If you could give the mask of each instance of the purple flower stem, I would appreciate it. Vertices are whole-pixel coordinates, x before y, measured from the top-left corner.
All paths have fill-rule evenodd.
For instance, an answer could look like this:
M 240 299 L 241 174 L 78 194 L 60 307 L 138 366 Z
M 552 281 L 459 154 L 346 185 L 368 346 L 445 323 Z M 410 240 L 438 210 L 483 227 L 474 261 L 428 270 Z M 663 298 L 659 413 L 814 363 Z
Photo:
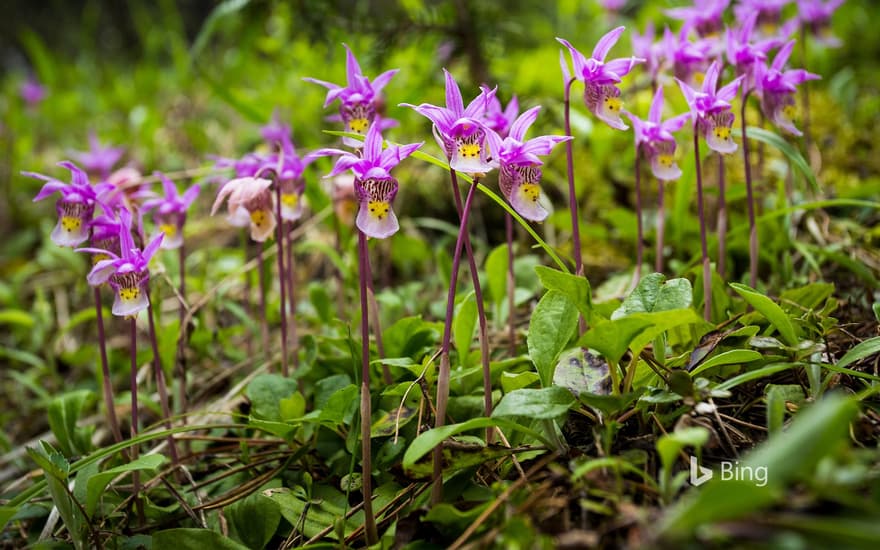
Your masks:
M 137 361 L 137 335 L 136 316 L 130 317 L 130 378 L 131 412 L 130 439 L 137 438 L 139 421 L 138 416 L 138 400 L 137 377 L 138 366 Z M 140 491 L 140 479 L 139 472 L 136 470 L 132 472 L 133 496 L 137 512 L 138 520 L 142 526 L 145 522 L 144 505 L 139 495 Z M 136 444 L 131 446 L 130 456 L 132 461 L 137 460 L 139 453 L 139 446 Z
M 514 264 L 515 256 L 513 247 L 514 243 L 514 235 L 513 218 L 507 211 L 505 214 L 506 228 L 506 237 L 508 249 L 508 264 L 506 285 L 507 289 L 509 344 L 509 353 L 512 358 L 516 355 L 516 340 L 515 319 L 514 315 L 515 311 L 515 277 Z
M 370 261 L 365 264 L 366 270 L 368 308 L 369 319 L 372 326 L 376 343 L 377 352 L 380 359 L 385 359 L 384 346 L 382 336 L 382 331 L 379 316 L 378 304 L 375 297 L 373 277 Z M 393 378 L 388 365 L 382 364 L 383 378 L 383 382 L 387 385 L 393 384 Z
M 723 280 L 725 276 L 726 258 L 726 234 L 728 221 L 726 199 L 726 185 L 725 176 L 724 155 L 718 153 L 718 187 L 719 197 L 717 226 L 718 242 L 718 258 L 717 271 Z
M 179 292 L 181 300 L 179 311 L 179 337 L 176 361 L 177 365 L 177 373 L 179 381 L 178 390 L 178 406 L 181 413 L 185 413 L 187 408 L 187 398 L 186 389 L 187 369 L 185 353 L 188 337 L 188 327 L 185 326 L 187 309 L 185 278 L 185 245 L 182 243 L 178 250 L 179 276 Z M 185 420 L 185 414 L 180 417 Z
M 663 180 L 659 180 L 658 185 L 658 205 L 656 235 L 657 233 L 655 264 L 655 271 L 659 273 L 663 273 L 664 263 L 664 249 L 665 227 L 665 184 Z
M 107 412 L 108 425 L 116 443 L 122 442 L 122 436 L 115 410 L 111 374 L 109 368 L 106 346 L 106 342 L 100 291 L 100 287 L 93 287 L 94 294 L 98 335 L 99 350 L 101 359 L 103 395 Z
M 287 303 L 286 290 L 287 276 L 285 270 L 285 261 L 284 247 L 285 243 L 284 230 L 285 224 L 281 216 L 281 194 L 280 185 L 276 179 L 275 185 L 276 197 L 276 216 L 278 221 L 276 225 L 276 239 L 278 248 L 277 255 L 277 260 L 279 277 L 280 307 L 281 351 L 281 364 L 282 376 L 289 377 L 288 363 L 287 335 Z
M 468 191 L 464 205 L 461 211 L 461 219 L 459 232 L 454 249 L 452 269 L 450 276 L 450 284 L 447 296 L 447 303 L 440 357 L 440 364 L 438 373 L 437 386 L 435 429 L 441 427 L 445 424 L 446 411 L 448 405 L 450 376 L 450 364 L 449 355 L 451 339 L 451 329 L 458 275 L 460 265 L 462 248 L 466 239 L 467 229 L 467 224 L 477 181 L 476 177 Z M 443 488 L 442 483 L 442 445 L 438 445 L 433 452 L 433 471 L 432 504 L 436 504 L 442 501 Z
M 256 256 L 258 269 L 259 289 L 260 298 L 259 300 L 261 327 L 261 335 L 264 352 L 268 360 L 269 355 L 269 333 L 267 315 L 267 298 L 266 291 L 265 268 L 263 254 L 263 243 L 258 242 Z
M 487 321 L 479 277 L 479 273 L 474 256 L 467 228 L 464 225 L 463 243 L 468 259 L 477 307 L 479 330 L 479 340 L 481 348 L 481 361 L 483 374 L 484 392 L 484 412 L 487 417 L 491 416 L 492 408 L 492 395 L 490 361 L 488 343 Z M 461 198 L 455 170 L 450 170 L 450 179 L 453 189 L 453 194 L 457 210 L 460 212 L 460 219 L 465 220 L 461 204 Z M 495 431 L 488 427 L 487 432 L 487 443 L 491 443 Z M 474 177 L 475 182 L 471 187 L 475 187 L 478 178 Z
M 757 284 L 758 260 L 758 238 L 755 215 L 755 204 L 753 190 L 751 168 L 749 156 L 750 151 L 747 133 L 746 109 L 749 93 L 748 91 L 743 95 L 741 110 L 742 140 L 742 146 L 747 197 L 747 204 L 749 224 L 749 244 L 750 266 L 750 286 L 755 289 Z
M 711 274 L 711 267 L 708 252 L 706 229 L 706 223 L 704 210 L 703 191 L 701 168 L 701 161 L 699 149 L 699 136 L 695 126 L 694 131 L 694 149 L 697 187 L 698 214 L 700 225 L 701 250 L 703 273 L 704 307 L 704 320 L 711 322 L 711 287 L 712 283 Z
M 361 396 L 360 412 L 361 416 L 362 472 L 362 482 L 363 506 L 365 521 L 365 537 L 368 547 L 378 542 L 378 533 L 372 506 L 371 423 L 370 366 L 369 339 L 369 316 L 367 290 L 367 278 L 371 275 L 366 235 L 358 229 L 359 275 L 360 285 L 361 325 L 362 351 Z
M 164 372 L 159 354 L 152 302 L 148 294 L 148 306 L 147 311 L 149 326 L 149 332 L 153 356 L 153 362 L 154 374 L 161 407 L 163 413 L 165 428 L 172 429 L 171 417 L 171 413 Z M 174 438 L 169 435 L 167 439 L 172 460 L 172 464 L 176 467 L 179 463 L 179 457 Z
M 293 369 L 297 370 L 299 366 L 298 347 L 298 336 L 296 328 L 296 308 L 297 304 L 295 290 L 296 286 L 294 264 L 293 244 L 290 233 L 294 230 L 294 222 L 288 222 L 287 229 L 284 233 L 286 258 L 286 274 L 288 287 L 287 296 L 291 321 L 288 327 L 288 335 L 291 346 L 291 357 Z
M 573 148 L 572 139 L 566 141 L 566 155 L 569 198 L 569 206 L 572 222 L 572 238 L 573 254 L 575 262 L 575 274 L 579 276 L 584 276 L 579 228 L 579 221 L 574 177 L 573 156 Z M 571 78 L 565 85 L 564 90 L 564 123 L 566 136 L 572 136 L 570 117 L 570 94 L 571 88 L 576 79 Z M 586 330 L 586 323 L 584 318 L 580 315 L 579 322 L 579 334 L 583 334 Z
M 643 232 L 641 186 L 641 148 L 637 143 L 635 151 L 634 172 L 635 170 L 635 202 L 637 222 L 637 240 L 636 265 L 634 275 L 634 288 L 641 279 L 641 273 L 644 250 L 643 240 L 644 240 Z

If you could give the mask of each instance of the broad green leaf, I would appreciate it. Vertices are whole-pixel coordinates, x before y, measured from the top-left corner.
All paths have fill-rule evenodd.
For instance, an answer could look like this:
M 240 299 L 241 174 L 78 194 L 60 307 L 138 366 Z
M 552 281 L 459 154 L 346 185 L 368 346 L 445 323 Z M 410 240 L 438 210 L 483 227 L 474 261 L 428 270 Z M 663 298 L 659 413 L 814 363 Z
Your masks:
M 551 386 L 556 358 L 561 351 L 565 348 L 577 328 L 578 318 L 578 310 L 567 296 L 557 290 L 551 290 L 544 295 L 537 305 L 531 317 L 527 342 L 530 357 L 535 364 L 543 386 Z
M 420 459 L 432 451 L 432 449 L 450 437 L 463 432 L 491 427 L 498 427 L 508 430 L 518 431 L 539 440 L 549 447 L 553 445 L 542 435 L 529 428 L 515 422 L 501 418 L 494 417 L 490 418 L 479 417 L 461 423 L 444 426 L 426 431 L 416 437 L 407 449 L 403 458 L 403 469 L 409 469 Z
M 588 393 L 604 395 L 610 393 L 610 375 L 607 361 L 584 348 L 577 347 L 561 354 L 557 363 L 554 374 L 553 384 L 567 389 L 576 395 Z
M 298 386 L 295 380 L 276 374 L 261 374 L 253 379 L 246 389 L 245 394 L 252 404 L 251 414 L 257 418 L 273 421 L 282 421 L 281 406 L 281 401 L 291 396 L 298 391 Z
M 279 504 L 274 500 L 262 494 L 252 494 L 247 497 L 237 501 L 224 509 L 224 513 L 228 519 L 231 526 L 240 541 L 253 550 L 262 550 L 273 536 L 281 521 L 281 512 Z
M 83 437 L 76 425 L 80 415 L 87 403 L 93 399 L 93 393 L 88 390 L 77 390 L 63 393 L 51 401 L 48 407 L 48 415 L 49 425 L 63 453 L 67 456 L 85 454 L 89 449 L 88 437 Z
M 544 266 L 536 266 L 535 271 L 542 285 L 549 290 L 554 290 L 563 293 L 574 304 L 585 319 L 590 320 L 593 314 L 592 293 L 590 284 L 587 278 L 560 271 Z
M 434 524 L 442 532 L 447 536 L 453 537 L 460 534 L 471 525 L 490 504 L 490 502 L 486 502 L 476 506 L 471 506 L 464 510 L 460 510 L 450 503 L 441 502 L 430 509 L 428 513 L 423 516 L 421 520 Z
M 745 285 L 737 283 L 730 283 L 731 287 L 746 300 L 746 302 L 759 312 L 776 328 L 783 340 L 789 347 L 796 347 L 799 341 L 795 328 L 787 314 L 782 309 L 782 308 L 766 296 Z
M 5 529 L 7 524 L 19 511 L 21 507 L 15 506 L 0 506 L 0 529 Z
M 329 323 L 334 316 L 332 301 L 325 285 L 316 283 L 311 283 L 308 288 L 309 300 L 322 322 Z
M 279 505 L 282 516 L 292 525 L 303 532 L 307 537 L 313 537 L 328 527 L 336 525 L 344 514 L 346 510 L 337 506 L 330 499 L 314 499 L 310 502 L 306 500 L 306 495 L 299 489 L 278 488 L 266 490 L 263 494 L 274 501 Z M 357 527 L 352 517 L 344 521 L 345 532 L 350 532 Z M 338 539 L 335 529 L 326 536 L 332 539 Z
M 155 532 L 152 536 L 152 544 L 154 549 L 160 549 L 165 548 L 179 550 L 248 550 L 247 546 L 242 545 L 219 533 L 208 529 L 188 528 L 175 528 Z
M 803 389 L 800 385 L 792 384 L 783 385 L 769 384 L 765 387 L 766 405 L 767 427 L 770 434 L 779 432 L 781 430 L 784 420 L 787 402 L 792 402 L 799 405 L 804 401 L 804 394 Z
M 477 304 L 475 298 L 475 293 L 471 290 L 465 297 L 459 305 L 456 311 L 453 322 L 453 333 L 455 345 L 458 352 L 459 362 L 462 367 L 466 367 L 468 352 L 473 339 L 477 323 Z
M 709 432 L 706 428 L 699 426 L 684 428 L 677 429 L 673 432 L 664 435 L 659 438 L 656 445 L 664 469 L 669 470 L 677 459 L 680 451 L 687 447 L 691 447 L 699 449 L 706 444 L 709 438 Z
M 530 371 L 518 373 L 511 373 L 504 371 L 501 375 L 501 385 L 504 393 L 508 393 L 518 389 L 527 387 L 540 380 L 539 376 L 535 373 Z
M 0 311 L 0 325 L 15 325 L 27 328 L 33 327 L 35 322 L 33 315 L 26 311 L 15 309 L 5 309 Z
M 636 354 L 657 336 L 677 326 L 700 324 L 705 324 L 702 319 L 692 308 L 646 313 L 634 313 L 614 320 L 602 321 L 597 323 L 583 335 L 578 344 L 595 350 L 602 354 L 611 364 L 617 364 L 626 351 L 630 348 Z
M 628 296 L 617 310 L 611 316 L 612 320 L 636 313 L 664 311 L 676 309 L 683 309 L 691 307 L 693 300 L 693 290 L 689 280 L 682 278 L 672 279 L 667 281 L 664 275 L 660 273 L 652 273 L 643 277 L 634 291 Z
M 834 284 L 822 282 L 817 282 L 801 287 L 783 291 L 780 296 L 780 306 L 785 310 L 793 314 L 799 314 L 804 310 L 811 310 L 820 307 L 834 292 Z
M 391 436 L 400 428 L 406 425 L 412 420 L 416 418 L 417 409 L 403 406 L 401 406 L 380 416 L 371 426 L 371 438 Z
M 753 350 L 736 349 L 723 352 L 708 359 L 698 366 L 690 373 L 692 377 L 709 369 L 720 366 L 729 365 L 739 365 L 759 360 L 763 358 L 762 354 Z
M 836 364 L 837 367 L 846 367 L 851 364 L 870 356 L 880 352 L 880 337 L 874 337 L 861 342 L 849 350 Z
M 536 389 L 526 388 L 513 391 L 505 395 L 491 413 L 493 417 L 527 417 L 537 419 L 556 419 L 564 416 L 575 402 L 573 395 L 568 389 L 557 386 L 551 386 L 546 388 Z
M 84 505 L 87 512 L 90 516 L 94 514 L 97 509 L 97 505 L 107 486 L 114 478 L 122 474 L 134 471 L 154 470 L 161 466 L 166 460 L 164 456 L 156 454 L 141 456 L 137 460 L 95 474 L 89 477 L 86 483 L 86 499 Z M 77 476 L 77 485 L 81 481 Z

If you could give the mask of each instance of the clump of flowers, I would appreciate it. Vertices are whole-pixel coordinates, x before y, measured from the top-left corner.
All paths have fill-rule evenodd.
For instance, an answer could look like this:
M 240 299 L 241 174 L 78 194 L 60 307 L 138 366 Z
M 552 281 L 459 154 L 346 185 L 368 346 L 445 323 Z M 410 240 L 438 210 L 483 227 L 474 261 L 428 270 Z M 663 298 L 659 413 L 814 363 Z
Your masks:
M 695 0 L 692 6 L 687 6 L 676 8 L 666 10 L 666 14 L 671 18 L 683 21 L 683 26 L 693 27 L 701 37 L 710 37 L 720 33 L 723 27 L 723 16 L 726 9 L 730 3 L 730 0 Z
M 681 176 L 681 171 L 675 160 L 676 141 L 672 133 L 678 131 L 691 116 L 689 112 L 661 121 L 664 102 L 663 89 L 658 87 L 652 101 L 647 119 L 643 120 L 629 112 L 626 113 L 633 125 L 636 144 L 649 160 L 652 172 L 658 179 L 666 181 L 675 180 Z
M 124 153 L 125 149 L 121 147 L 112 147 L 102 145 L 95 134 L 92 131 L 89 135 L 89 143 L 90 147 L 88 151 L 77 153 L 75 157 L 89 174 L 91 174 L 103 181 L 107 180 L 110 176 L 113 168 L 120 159 Z
M 628 128 L 621 119 L 623 105 L 617 85 L 632 69 L 637 64 L 646 61 L 635 56 L 605 61 L 608 53 L 618 40 L 625 29 L 622 25 L 604 35 L 597 43 L 590 58 L 586 57 L 566 40 L 557 38 L 569 51 L 572 59 L 574 78 L 585 84 L 584 100 L 589 110 L 601 120 L 613 128 L 623 130 Z M 564 71 L 569 71 L 565 66 Z
M 380 92 L 399 70 L 395 69 L 384 72 L 371 81 L 364 76 L 357 60 L 349 47 L 344 44 L 346 51 L 346 64 L 347 80 L 346 87 L 313 78 L 304 78 L 304 80 L 329 88 L 324 103 L 325 108 L 337 100 L 340 101 L 339 115 L 344 125 L 344 131 L 358 134 L 365 135 L 374 122 L 378 121 L 382 124 L 380 115 L 381 99 Z M 357 147 L 361 146 L 361 141 L 356 139 L 344 137 L 343 142 L 346 146 Z M 395 122 L 388 120 L 391 124 Z
M 689 106 L 693 117 L 695 128 L 704 138 L 709 147 L 717 152 L 727 154 L 736 151 L 737 146 L 732 137 L 731 128 L 735 117 L 731 110 L 730 102 L 736 95 L 739 87 L 744 77 L 740 76 L 716 91 L 720 70 L 720 65 L 717 61 L 712 63 L 707 71 L 700 90 L 695 90 L 682 81 L 677 80 Z
M 802 132 L 795 126 L 797 115 L 797 107 L 794 97 L 798 85 L 806 81 L 820 79 L 820 76 L 802 69 L 790 70 L 783 69 L 791 54 L 795 41 L 793 40 L 785 44 L 780 50 L 769 67 L 761 63 L 757 65 L 755 72 L 755 84 L 756 90 L 761 99 L 761 105 L 764 113 L 774 124 L 792 135 L 801 136 Z

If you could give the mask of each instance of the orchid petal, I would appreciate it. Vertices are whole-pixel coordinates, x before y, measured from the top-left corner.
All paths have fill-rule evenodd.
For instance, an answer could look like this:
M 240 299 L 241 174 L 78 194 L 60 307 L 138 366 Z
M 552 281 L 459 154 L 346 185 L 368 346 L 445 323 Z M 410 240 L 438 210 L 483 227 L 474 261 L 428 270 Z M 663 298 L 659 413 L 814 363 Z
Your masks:
M 460 89 L 452 74 L 444 68 L 446 96 L 446 105 L 448 110 L 452 111 L 456 117 L 460 117 L 464 111 L 464 107 Z
M 625 29 L 624 25 L 607 32 L 597 43 L 592 53 L 593 58 L 603 62 L 611 48 L 614 46 Z
M 658 86 L 653 98 L 649 111 L 648 120 L 656 124 L 660 123 L 664 102 L 664 92 L 662 86 Z
M 526 111 L 517 118 L 512 124 L 508 135 L 512 138 L 518 141 L 523 141 L 525 133 L 528 129 L 535 121 L 541 109 L 539 105 Z
M 393 69 L 382 73 L 372 80 L 372 85 L 373 91 L 378 94 L 400 70 L 398 69 Z
M 780 49 L 770 66 L 771 70 L 782 71 L 792 52 L 795 44 L 795 40 L 790 40 Z
M 584 77 L 584 72 L 586 65 L 586 60 L 585 56 L 570 44 L 567 40 L 557 37 L 556 40 L 568 48 L 572 59 L 574 73 L 574 77 L 582 81 Z M 571 79 L 567 79 L 567 81 Z

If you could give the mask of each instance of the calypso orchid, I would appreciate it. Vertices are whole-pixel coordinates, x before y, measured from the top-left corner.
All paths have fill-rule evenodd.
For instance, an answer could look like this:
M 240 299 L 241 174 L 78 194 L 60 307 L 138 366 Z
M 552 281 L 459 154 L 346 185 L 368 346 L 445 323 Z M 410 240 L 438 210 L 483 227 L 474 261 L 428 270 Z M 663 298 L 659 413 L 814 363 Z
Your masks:
M 641 148 L 645 155 L 649 159 L 652 172 L 658 179 L 666 181 L 678 179 L 681 175 L 681 171 L 675 160 L 676 143 L 672 133 L 678 131 L 691 116 L 691 113 L 685 113 L 671 118 L 665 121 L 661 121 L 664 100 L 662 87 L 658 87 L 651 104 L 647 120 L 643 120 L 629 112 L 625 113 L 630 119 L 633 125 L 635 136 L 636 146 Z
M 120 159 L 124 153 L 125 149 L 121 147 L 115 147 L 103 146 L 98 139 L 94 132 L 90 132 L 89 137 L 90 150 L 76 154 L 75 157 L 87 172 L 103 181 L 107 179 L 110 175 L 114 166 Z
M 793 0 L 738 0 L 738 3 L 734 7 L 735 18 L 741 22 L 745 22 L 754 12 L 757 16 L 757 23 L 759 31 L 766 36 L 772 36 L 777 34 L 777 28 L 780 22 L 782 9 Z
M 176 185 L 162 173 L 156 171 L 155 175 L 161 179 L 164 193 L 164 197 L 155 197 L 144 202 L 141 208 L 141 214 L 154 210 L 153 219 L 155 224 L 165 236 L 162 245 L 162 249 L 178 249 L 183 243 L 183 226 L 185 222 L 187 211 L 199 194 L 200 188 L 198 184 L 194 184 L 181 195 L 178 191 Z
M 309 157 L 340 155 L 333 169 L 326 177 L 332 178 L 348 170 L 355 174 L 354 187 L 359 207 L 355 224 L 366 236 L 376 238 L 387 238 L 399 230 L 398 220 L 391 205 L 398 191 L 399 183 L 389 172 L 399 163 L 424 144 L 420 142 L 406 145 L 390 145 L 383 150 L 383 139 L 378 125 L 372 125 L 369 130 L 363 145 L 362 157 L 347 151 L 329 148 L 312 152 Z
M 736 95 L 744 76 L 740 76 L 716 91 L 720 70 L 720 64 L 716 61 L 710 65 L 703 81 L 701 90 L 695 90 L 685 83 L 676 79 L 690 108 L 696 131 L 702 135 L 710 148 L 720 153 L 730 154 L 737 150 L 737 145 L 732 139 L 731 129 L 735 116 L 731 111 L 731 106 L 730 102 Z
M 549 215 L 539 201 L 541 193 L 540 183 L 542 172 L 540 167 L 543 163 L 539 156 L 548 155 L 556 144 L 573 139 L 569 136 L 546 135 L 526 140 L 524 134 L 536 119 L 541 107 L 537 106 L 526 111 L 512 123 L 508 137 L 502 138 L 496 131 L 489 130 L 488 135 L 490 149 L 496 152 L 493 161 L 499 165 L 499 186 L 503 194 L 517 212 L 525 218 L 534 221 L 543 221 Z
M 360 65 L 349 47 L 343 43 L 346 50 L 346 62 L 347 82 L 345 87 L 328 82 L 308 77 L 303 80 L 329 88 L 324 103 L 325 108 L 338 99 L 340 103 L 340 115 L 346 132 L 356 133 L 364 136 L 375 121 L 381 118 L 379 114 L 381 103 L 381 91 L 400 69 L 392 69 L 381 74 L 371 81 L 363 75 Z M 363 144 L 360 140 L 344 137 L 343 142 L 346 146 L 358 148 Z
M 601 120 L 613 128 L 623 130 L 628 128 L 621 119 L 623 105 L 617 85 L 625 75 L 629 73 L 636 64 L 643 63 L 644 59 L 635 57 L 614 59 L 606 62 L 605 59 L 612 46 L 617 42 L 626 27 L 620 26 L 604 35 L 597 43 L 590 58 L 586 57 L 566 40 L 557 38 L 559 42 L 568 48 L 573 62 L 573 77 L 585 84 L 584 100 L 589 110 Z M 565 65 L 562 72 L 567 73 L 568 69 Z
M 98 286 L 107 282 L 114 291 L 115 297 L 111 312 L 115 315 L 126 317 L 135 316 L 141 311 L 149 307 L 148 284 L 149 278 L 149 262 L 159 248 L 164 237 L 163 233 L 157 234 L 142 251 L 135 245 L 132 235 L 132 218 L 127 209 L 121 208 L 119 212 L 119 251 L 89 247 L 76 250 L 80 252 L 86 252 L 107 257 L 96 262 L 87 277 L 88 283 L 93 286 Z
M 416 106 L 404 103 L 400 106 L 411 107 L 417 112 L 432 121 L 435 139 L 446 155 L 451 169 L 464 173 L 481 174 L 489 171 L 492 167 L 486 141 L 487 126 L 482 120 L 496 91 L 482 87 L 479 95 L 465 107 L 459 87 L 453 76 L 444 69 L 445 76 L 446 108 L 425 103 Z
M 799 136 L 803 134 L 795 125 L 798 110 L 794 97 L 798 85 L 806 81 L 820 79 L 820 76 L 802 69 L 783 71 L 784 67 L 791 54 L 795 41 L 791 40 L 782 47 L 769 67 L 761 63 L 756 66 L 755 76 L 756 90 L 760 97 L 763 112 L 774 124 L 792 135 Z
M 649 21 L 643 34 L 633 31 L 631 39 L 633 52 L 636 57 L 644 59 L 646 68 L 651 76 L 652 82 L 656 82 L 665 54 L 665 49 L 662 41 L 655 42 L 655 29 L 653 23 Z
M 844 0 L 797 0 L 798 14 L 798 21 L 809 30 L 818 41 L 826 46 L 837 47 L 841 45 L 841 40 L 830 33 L 831 19 L 834 12 L 843 4 Z
M 512 124 L 519 114 L 519 107 L 518 98 L 514 95 L 503 110 L 500 100 L 494 95 L 489 101 L 483 119 L 485 126 L 494 131 L 503 138 L 507 137 L 510 131 Z
M 57 164 L 71 171 L 71 183 L 65 183 L 50 177 L 41 174 L 30 172 L 22 172 L 23 175 L 47 181 L 33 200 L 38 202 L 59 191 L 61 196 L 56 203 L 56 209 L 58 216 L 58 222 L 50 235 L 53 242 L 60 246 L 74 247 L 86 241 L 89 236 L 89 227 L 93 217 L 95 206 L 100 200 L 112 188 L 107 184 L 91 185 L 87 174 L 72 162 L 64 161 Z
M 709 37 L 719 34 L 723 27 L 723 16 L 726 9 L 730 3 L 730 0 L 695 0 L 691 6 L 668 9 L 664 12 L 671 18 L 683 21 L 685 26 L 694 28 L 701 37 Z
M 772 38 L 760 40 L 755 40 L 753 33 L 758 16 L 758 11 L 753 11 L 741 22 L 737 28 L 728 28 L 726 39 L 726 55 L 728 63 L 734 66 L 738 75 L 745 75 L 744 84 L 744 90 L 748 91 L 754 89 L 754 73 L 757 66 L 765 61 L 770 50 L 779 47 L 784 41 L 779 38 Z
M 248 176 L 232 179 L 224 184 L 219 191 L 211 210 L 211 215 L 215 214 L 225 199 L 227 201 L 228 213 L 228 219 L 233 222 L 245 218 L 249 220 L 250 236 L 254 241 L 263 242 L 272 235 L 276 225 L 276 220 L 273 208 L 274 202 L 270 188 L 272 184 L 271 180 Z
M 698 78 L 703 76 L 703 72 L 708 64 L 711 53 L 711 41 L 706 39 L 699 39 L 695 42 L 691 42 L 688 38 L 688 27 L 685 23 L 677 36 L 666 27 L 662 41 L 664 55 L 668 63 L 672 68 L 673 75 L 680 80 L 689 84 L 694 84 Z
M 29 107 L 34 108 L 38 106 L 45 98 L 47 94 L 46 88 L 33 76 L 30 76 L 22 83 L 19 89 L 20 96 Z
M 281 219 L 287 221 L 296 221 L 302 216 L 303 208 L 303 202 L 302 198 L 305 188 L 305 181 L 303 177 L 304 170 L 315 157 L 308 156 L 301 158 L 298 154 L 292 141 L 289 131 L 285 134 L 280 136 L 274 143 L 279 152 L 266 156 L 263 162 L 260 174 L 271 172 L 276 174 L 280 188 L 281 206 Z

